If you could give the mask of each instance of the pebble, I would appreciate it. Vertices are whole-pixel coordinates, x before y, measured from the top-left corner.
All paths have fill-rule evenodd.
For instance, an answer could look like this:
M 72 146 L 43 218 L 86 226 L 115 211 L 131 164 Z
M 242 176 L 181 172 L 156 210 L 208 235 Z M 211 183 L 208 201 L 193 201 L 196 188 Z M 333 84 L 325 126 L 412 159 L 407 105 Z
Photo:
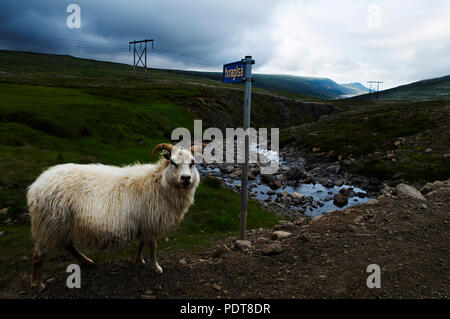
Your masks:
M 272 238 L 275 239 L 279 240 L 287 238 L 290 236 L 291 236 L 291 234 L 290 232 L 282 231 L 274 231 L 272 234 Z
M 179 264 L 184 265 L 188 264 L 187 263 L 187 261 L 183 258 L 182 257 L 179 261 Z
M 262 254 L 268 256 L 278 254 L 282 252 L 283 250 L 283 249 L 279 243 L 274 243 L 267 246 L 262 250 Z
M 246 249 L 250 249 L 251 248 L 251 244 L 250 241 L 246 240 L 236 240 L 235 244 L 238 248 L 242 250 Z

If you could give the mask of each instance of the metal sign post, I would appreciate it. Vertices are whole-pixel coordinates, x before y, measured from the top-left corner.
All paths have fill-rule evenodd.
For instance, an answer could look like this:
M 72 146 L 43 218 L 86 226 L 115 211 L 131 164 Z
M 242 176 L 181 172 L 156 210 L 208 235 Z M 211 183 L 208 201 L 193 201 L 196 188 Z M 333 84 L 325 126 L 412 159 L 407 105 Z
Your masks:
M 251 56 L 246 56 L 244 60 L 224 65 L 223 72 L 223 82 L 228 83 L 245 82 L 243 118 L 243 129 L 247 132 L 247 130 L 250 126 L 251 102 L 252 65 L 255 63 Z M 248 194 L 248 179 L 249 157 L 249 138 L 248 134 L 245 134 L 245 161 L 242 166 L 241 193 L 240 229 L 240 239 L 245 241 L 246 235 L 247 204 Z

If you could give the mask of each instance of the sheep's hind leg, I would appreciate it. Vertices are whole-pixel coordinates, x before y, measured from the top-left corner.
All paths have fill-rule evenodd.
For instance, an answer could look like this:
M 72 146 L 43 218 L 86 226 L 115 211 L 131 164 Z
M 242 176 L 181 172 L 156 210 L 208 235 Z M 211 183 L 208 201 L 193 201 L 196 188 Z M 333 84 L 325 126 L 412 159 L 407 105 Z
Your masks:
M 78 261 L 84 265 L 91 266 L 89 265 L 94 265 L 94 264 L 93 260 L 92 260 L 79 251 L 72 243 L 69 243 L 66 247 L 65 245 L 65 249 L 73 255 Z
M 163 271 L 162 267 L 158 264 L 156 256 L 157 247 L 157 243 L 155 238 L 151 238 L 147 243 L 150 249 L 150 253 L 151 263 L 154 268 L 156 272 L 160 273 L 164 272 Z
M 140 265 L 145 265 L 146 263 L 143 257 L 143 251 L 145 244 L 145 242 L 144 241 L 140 241 L 139 244 L 136 259 L 136 263 Z
M 41 268 L 43 264 L 44 258 L 43 254 L 39 254 L 38 250 L 35 249 L 33 253 L 32 260 L 32 265 L 31 284 L 31 288 L 36 288 L 38 293 L 40 293 L 44 288 L 45 290 L 45 286 L 42 282 L 40 277 L 41 273 Z

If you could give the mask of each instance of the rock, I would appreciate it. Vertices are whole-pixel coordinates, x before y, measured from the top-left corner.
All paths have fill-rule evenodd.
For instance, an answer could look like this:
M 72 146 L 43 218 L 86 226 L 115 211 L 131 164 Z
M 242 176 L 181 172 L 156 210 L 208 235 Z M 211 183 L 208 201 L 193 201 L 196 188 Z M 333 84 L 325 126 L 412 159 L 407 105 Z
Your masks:
M 310 236 L 308 234 L 304 233 L 302 234 L 301 234 L 296 238 L 299 240 L 305 242 L 310 242 L 311 240 Z
M 356 196 L 360 198 L 364 198 L 368 195 L 366 193 L 362 192 L 358 192 L 357 191 Z
M 294 225 L 298 225 L 296 226 L 302 225 L 304 224 L 306 219 L 303 217 L 299 217 L 294 220 Z
M 262 237 L 259 237 L 255 242 L 254 244 L 255 248 L 260 249 L 264 247 L 267 243 L 267 242 L 266 238 Z
M 141 294 L 141 299 L 156 299 L 156 296 L 154 295 L 149 295 L 143 294 L 142 296 Z
M 293 168 L 292 168 L 287 172 L 287 176 L 288 180 L 297 180 L 304 176 L 304 170 L 303 168 L 295 167 Z
M 269 184 L 273 183 L 274 179 L 274 176 L 270 174 L 261 174 L 261 181 L 267 184 Z
M 338 174 L 340 170 L 340 165 L 334 165 L 327 167 L 327 170 L 332 173 L 334 174 Z
M 369 206 L 373 206 L 377 204 L 378 204 L 378 200 L 376 199 L 372 199 L 370 200 L 365 204 Z
M 305 195 L 303 194 L 301 194 L 297 192 L 293 192 L 292 195 L 294 198 L 300 201 L 302 201 L 305 197 Z
M 281 187 L 281 181 L 278 179 L 274 180 L 270 185 L 269 183 L 269 187 L 273 189 L 273 190 L 277 189 Z
M 343 160 L 342 163 L 347 166 L 351 166 L 352 162 L 349 160 Z
M 23 255 L 21 259 L 24 261 L 28 261 L 30 258 L 29 257 L 24 255 L 24 257 Z
M 217 291 L 221 291 L 222 289 L 223 288 L 219 285 L 215 283 L 216 284 L 211 285 L 213 286 L 211 287 Z
M 217 245 L 216 249 L 215 250 L 212 254 L 213 257 L 219 257 L 225 253 L 230 251 L 230 249 L 224 244 L 222 245 Z
M 342 186 L 343 184 L 343 183 L 342 179 L 337 179 L 334 181 L 334 185 L 338 186 Z
M 291 222 L 285 222 L 281 225 L 281 229 L 285 230 L 286 231 L 292 231 L 296 229 L 296 226 Z
M 350 188 L 341 188 L 339 191 L 340 194 L 347 197 L 350 196 L 350 195 L 352 191 Z
M 432 185 L 431 190 L 436 191 L 442 187 L 444 186 L 444 182 L 440 181 L 435 181 Z
M 242 250 L 247 249 L 251 249 L 251 245 L 250 241 L 246 240 L 236 240 L 235 244 L 236 246 L 237 247 Z
M 388 153 L 390 154 L 387 154 L 386 158 L 392 160 L 393 159 L 395 155 L 392 153 Z
M 348 201 L 348 197 L 345 196 L 341 194 L 335 194 L 333 203 L 337 206 L 339 207 L 343 207 L 343 206 L 347 205 Z
M 227 165 L 224 169 L 223 167 L 223 171 L 221 168 L 221 171 L 226 173 L 229 174 L 233 172 L 234 172 L 235 169 L 234 165 Z
M 5 233 L 5 231 L 0 231 L 0 237 L 4 235 Z
M 262 248 L 262 254 L 268 256 L 269 256 L 281 253 L 284 250 L 280 244 L 281 243 L 272 243 L 264 248 L 263 250 Z
M 425 149 L 426 154 L 427 153 L 429 153 L 433 152 L 433 149 L 432 148 L 429 148 Z
M 433 184 L 429 182 L 425 184 L 420 190 L 420 191 L 422 194 L 426 194 L 430 192 L 432 190 L 433 186 Z
M 266 195 L 267 193 L 267 195 L 271 196 L 277 193 L 273 190 L 268 190 L 270 191 L 267 191 Z
M 188 264 L 187 263 L 187 261 L 183 258 L 182 257 L 179 261 L 179 264 L 184 265 Z
M 283 239 L 287 238 L 292 235 L 291 234 L 290 232 L 282 231 L 274 231 L 272 234 L 272 239 L 280 240 Z
M 55 277 L 51 277 L 49 278 L 45 281 L 49 284 L 51 284 L 56 281 L 56 278 Z
M 403 183 L 396 185 L 396 188 L 397 194 L 399 198 L 412 199 L 410 198 L 425 201 L 427 200 L 424 197 L 417 189 L 412 186 Z
M 4 208 L 0 210 L 0 215 L 5 214 L 8 212 L 9 208 Z
M 326 177 L 321 177 L 317 179 L 318 182 L 324 186 L 326 186 L 328 183 L 328 178 Z

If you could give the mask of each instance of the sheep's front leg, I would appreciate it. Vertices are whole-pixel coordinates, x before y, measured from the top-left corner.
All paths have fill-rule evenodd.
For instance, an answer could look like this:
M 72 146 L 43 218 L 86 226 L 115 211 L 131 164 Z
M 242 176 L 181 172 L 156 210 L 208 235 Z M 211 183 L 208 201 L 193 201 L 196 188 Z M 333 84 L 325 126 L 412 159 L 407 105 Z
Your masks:
M 145 265 L 146 263 L 144 258 L 143 257 L 143 252 L 145 244 L 145 242 L 144 241 L 140 241 L 139 244 L 136 259 L 136 263 L 141 265 Z
M 151 238 L 147 243 L 150 249 L 150 252 L 151 264 L 157 272 L 162 273 L 163 271 L 162 267 L 158 264 L 156 256 L 157 247 L 157 243 L 155 238 Z

